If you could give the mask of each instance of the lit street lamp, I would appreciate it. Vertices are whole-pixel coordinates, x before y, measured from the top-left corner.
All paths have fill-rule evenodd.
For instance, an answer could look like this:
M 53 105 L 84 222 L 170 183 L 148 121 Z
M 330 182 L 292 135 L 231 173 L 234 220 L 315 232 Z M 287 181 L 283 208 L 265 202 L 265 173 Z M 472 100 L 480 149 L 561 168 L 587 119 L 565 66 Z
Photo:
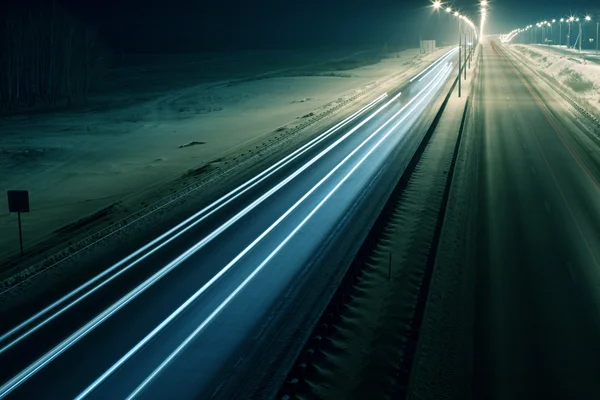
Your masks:
M 459 49 L 458 53 L 459 57 L 458 84 L 458 96 L 461 97 L 461 82 L 462 72 L 464 68 L 465 80 L 466 78 L 466 72 L 467 68 L 470 68 L 470 63 L 473 51 L 473 43 L 476 37 L 475 26 L 471 20 L 467 16 L 463 15 L 457 10 L 453 11 L 452 7 L 442 7 L 441 0 L 436 0 L 431 4 L 435 10 L 442 10 L 451 15 L 453 14 L 458 20 L 459 36 Z M 467 55 L 467 45 L 469 48 L 469 52 Z M 472 31 L 468 29 L 469 27 L 473 30 Z M 463 42 L 463 34 L 464 36 L 464 45 Z
M 559 46 L 561 46 L 562 42 L 562 23 L 564 22 L 564 18 L 560 18 L 559 35 Z
M 571 47 L 570 46 L 571 32 L 571 25 L 574 21 L 576 19 L 572 16 L 571 15 L 568 19 L 568 27 L 567 44 L 567 48 Z
M 598 55 L 598 49 L 599 51 L 598 43 L 599 37 L 600 21 L 597 20 L 596 23 L 596 55 Z M 590 15 L 586 15 L 585 20 L 585 21 L 589 22 L 592 21 L 592 17 Z
M 578 34 L 579 42 L 579 51 L 581 54 L 582 36 L 582 26 L 580 20 L 580 18 L 576 18 L 575 21 L 578 22 L 579 26 L 579 36 Z

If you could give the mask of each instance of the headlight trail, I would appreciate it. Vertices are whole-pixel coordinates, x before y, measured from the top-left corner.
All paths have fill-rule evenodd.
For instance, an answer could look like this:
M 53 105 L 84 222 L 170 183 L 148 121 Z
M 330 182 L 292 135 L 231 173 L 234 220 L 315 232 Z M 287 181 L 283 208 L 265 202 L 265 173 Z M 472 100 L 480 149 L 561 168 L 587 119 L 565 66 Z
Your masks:
M 459 48 L 455 47 L 442 56 L 441 57 L 418 74 L 413 77 L 409 82 L 413 82 L 415 80 L 424 73 L 440 64 L 442 61 L 448 57 Z
M 402 94 L 398 94 L 384 104 L 353 128 L 281 182 L 275 186 L 195 245 L 190 248 L 116 302 L 76 331 L 10 380 L 0 387 L 0 399 L 4 397 L 42 368 L 80 340 L 99 325 L 150 287 L 165 275 L 241 218 L 263 201 L 288 183 L 346 139 L 395 101 Z M 216 275 L 217 279 L 221 277 L 224 271 Z M 214 276 L 212 282 L 216 281 Z
M 76 304 L 97 290 L 134 266 L 188 230 L 184 229 L 164 242 L 159 244 L 164 239 L 176 232 L 195 219 L 200 218 L 195 222 L 197 224 L 254 187 L 337 131 L 387 97 L 387 94 L 383 94 L 373 101 L 333 127 L 282 159 L 270 167 L 185 220 L 155 239 L 113 265 L 85 283 L 54 302 L 7 332 L 0 336 L 0 343 L 4 341 L 76 295 L 111 273 L 138 255 L 156 245 L 156 247 L 121 270 L 114 275 L 68 305 L 47 318 L 7 345 L 0 349 L 1 354 L 20 341 Z
M 334 187 L 317 205 L 269 255 L 202 323 L 137 387 L 126 399 L 131 400 L 138 396 L 168 365 L 231 301 L 265 266 L 289 241 L 340 187 L 387 138 L 422 102 L 435 88 L 431 88 L 412 109 L 391 128 L 387 132 L 353 167 Z M 91 392 L 87 390 L 97 387 L 97 385 L 93 387 L 91 386 L 79 395 L 75 400 L 80 400 Z M 436 77 L 437 78 L 442 73 L 446 74 L 451 67 L 445 66 Z M 443 79 L 438 79 L 437 83 Z
M 351 152 L 324 177 L 306 193 L 259 236 L 229 263 L 212 279 L 203 286 L 155 328 L 81 393 L 75 400 L 80 400 L 86 397 L 128 360 L 178 316 L 216 282 L 216 280 L 232 267 L 253 248 L 325 182 L 340 168 L 344 165 L 364 146 L 369 142 L 382 130 L 413 103 L 420 98 L 416 105 L 400 120 L 383 138 L 387 137 L 393 129 L 406 119 L 431 91 L 433 87 L 426 95 L 420 96 L 434 84 L 438 82 L 436 79 L 449 67 L 444 67 L 432 80 L 432 81 L 404 106 L 384 123 Z M 349 174 L 342 180 L 345 180 L 357 167 L 355 166 Z M 253 276 L 260 270 L 258 269 L 250 275 Z M 209 324 L 208 318 L 203 325 Z M 359 162 L 359 166 L 364 160 L 366 156 Z M 372 154 L 373 148 L 367 154 Z M 225 301 L 219 308 L 224 307 Z M 382 140 L 374 147 L 379 146 Z M 242 289 L 238 288 L 234 293 Z M 339 187 L 339 183 L 335 190 Z

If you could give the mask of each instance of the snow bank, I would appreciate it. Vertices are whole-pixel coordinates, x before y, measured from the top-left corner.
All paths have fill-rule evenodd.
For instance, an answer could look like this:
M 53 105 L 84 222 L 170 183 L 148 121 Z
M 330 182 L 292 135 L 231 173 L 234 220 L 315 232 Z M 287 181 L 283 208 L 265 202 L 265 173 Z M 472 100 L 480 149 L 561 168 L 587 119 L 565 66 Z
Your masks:
M 106 208 L 135 200 L 144 206 L 145 194 L 191 171 L 196 171 L 254 140 L 271 135 L 285 125 L 296 124 L 304 117 L 364 89 L 385 78 L 434 59 L 437 55 L 420 56 L 418 49 L 411 49 L 375 64 L 349 70 L 344 67 L 356 65 L 356 56 L 332 58 L 330 53 L 326 52 L 300 59 L 291 53 L 281 57 L 296 57 L 291 60 L 271 60 L 275 55 L 249 55 L 251 62 L 241 57 L 210 64 L 210 68 L 205 68 L 202 60 L 191 60 L 184 65 L 187 78 L 179 73 L 173 76 L 172 68 L 161 63 L 158 68 L 163 75 L 152 74 L 152 67 L 138 63 L 130 72 L 115 71 L 124 89 L 101 95 L 104 102 L 84 110 L 42 115 L 14 117 L 0 121 L 0 194 L 9 189 L 26 189 L 30 191 L 31 213 L 23 216 L 24 240 L 29 247 L 64 226 Z M 0 196 L 0 257 L 15 252 L 18 247 L 15 216 L 8 213 L 6 196 Z M 232 64 L 245 62 L 249 65 L 234 73 L 234 80 L 223 80 L 225 71 L 231 71 Z M 152 93 L 141 93 L 134 88 L 144 85 L 138 81 L 151 78 Z M 170 81 L 176 90 L 167 90 Z
M 546 74 L 554 78 L 569 95 L 571 97 L 583 102 L 594 108 L 589 110 L 599 116 L 600 114 L 600 64 L 587 61 L 585 59 L 577 58 L 575 54 L 571 55 L 538 46 L 520 45 L 513 45 L 512 47 L 526 57 L 527 61 L 534 64 Z

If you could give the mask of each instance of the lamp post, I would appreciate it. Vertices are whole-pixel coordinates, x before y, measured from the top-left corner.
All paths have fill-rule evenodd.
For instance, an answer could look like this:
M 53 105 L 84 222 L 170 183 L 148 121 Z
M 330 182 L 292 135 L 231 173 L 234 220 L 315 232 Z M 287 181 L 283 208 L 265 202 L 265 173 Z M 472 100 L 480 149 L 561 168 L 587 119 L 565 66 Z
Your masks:
M 562 43 L 561 44 L 562 38 L 562 23 L 564 22 L 564 18 L 562 18 L 560 19 L 559 30 L 559 47 L 560 47 Z
M 579 42 L 579 53 L 581 53 L 582 35 L 582 27 L 581 22 L 579 18 L 576 18 L 576 22 L 578 22 L 579 26 L 579 36 L 578 34 Z
M 535 27 L 534 29 L 533 25 L 530 25 L 531 32 L 530 39 L 530 44 L 535 44 Z
M 460 99 L 461 95 L 461 67 L 462 61 L 461 54 L 462 36 L 461 25 L 460 16 L 458 12 L 455 12 L 455 16 L 459 16 L 459 48 L 458 52 L 459 58 L 458 82 L 458 96 Z
M 586 15 L 584 19 L 586 23 L 591 21 L 591 17 L 590 15 Z M 580 46 L 580 53 L 581 51 L 581 42 L 583 38 L 583 34 L 581 31 Z
M 571 32 L 571 25 L 573 21 L 574 23 L 575 18 L 572 16 L 571 15 L 568 19 L 568 27 L 567 44 L 567 48 L 571 47 L 570 46 Z
M 467 43 L 467 35 L 465 31 L 464 46 L 465 46 L 463 51 L 463 21 L 471 23 L 465 16 L 460 14 L 458 10 L 453 10 L 452 7 L 448 7 L 442 8 L 441 0 L 435 0 L 432 4 L 433 8 L 436 10 L 442 9 L 446 11 L 446 13 L 453 15 L 458 19 L 459 47 L 458 55 L 459 55 L 458 83 L 458 97 L 460 98 L 462 94 L 462 84 L 461 80 L 462 76 L 462 63 L 464 58 L 465 64 L 467 61 L 466 45 Z M 465 80 L 466 78 L 466 67 L 465 69 Z

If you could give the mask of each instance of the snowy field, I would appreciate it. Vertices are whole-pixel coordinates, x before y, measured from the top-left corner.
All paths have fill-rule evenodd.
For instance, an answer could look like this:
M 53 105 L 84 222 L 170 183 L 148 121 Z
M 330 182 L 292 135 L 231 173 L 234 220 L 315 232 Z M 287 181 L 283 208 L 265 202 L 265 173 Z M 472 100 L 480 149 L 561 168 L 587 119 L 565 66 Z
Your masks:
M 434 59 L 435 55 L 421 56 L 418 49 L 410 49 L 372 64 L 366 51 L 263 52 L 197 57 L 166 56 L 161 59 L 143 57 L 127 60 L 129 65 L 109 71 L 107 79 L 111 86 L 93 95 L 88 106 L 71 111 L 6 118 L 0 121 L 0 193 L 13 188 L 30 190 L 31 212 L 23 217 L 25 243 L 30 245 L 52 235 L 57 229 L 106 208 L 132 198 L 143 199 L 144 194 L 227 154 L 262 136 L 267 137 L 275 131 L 385 78 Z M 8 213 L 6 196 L 1 195 L 0 203 L 0 258 L 17 251 L 16 216 Z
M 579 57 L 574 51 L 572 56 L 562 49 L 554 49 L 550 47 L 542 46 L 520 45 L 512 45 L 512 48 L 518 51 L 528 61 L 533 64 L 560 84 L 562 89 L 573 99 L 582 103 L 581 105 L 597 116 L 600 116 L 600 64 L 587 61 Z

